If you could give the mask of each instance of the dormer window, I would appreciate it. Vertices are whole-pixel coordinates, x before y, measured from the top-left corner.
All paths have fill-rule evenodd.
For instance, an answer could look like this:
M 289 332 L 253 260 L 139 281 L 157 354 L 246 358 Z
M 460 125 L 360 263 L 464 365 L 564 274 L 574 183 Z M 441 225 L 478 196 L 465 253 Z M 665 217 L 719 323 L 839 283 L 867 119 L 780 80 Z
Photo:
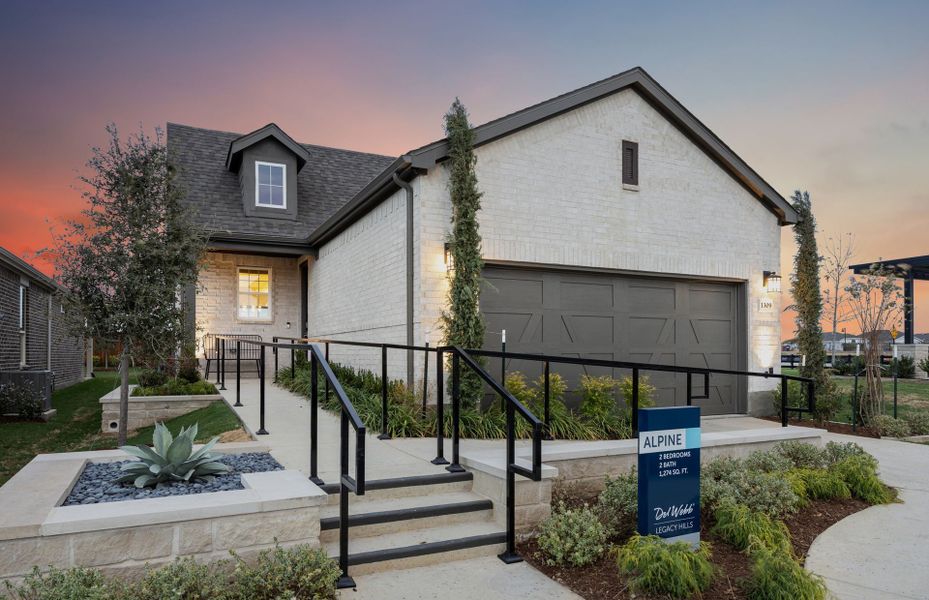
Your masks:
M 286 165 L 284 164 L 255 161 L 256 175 L 256 206 L 286 209 Z

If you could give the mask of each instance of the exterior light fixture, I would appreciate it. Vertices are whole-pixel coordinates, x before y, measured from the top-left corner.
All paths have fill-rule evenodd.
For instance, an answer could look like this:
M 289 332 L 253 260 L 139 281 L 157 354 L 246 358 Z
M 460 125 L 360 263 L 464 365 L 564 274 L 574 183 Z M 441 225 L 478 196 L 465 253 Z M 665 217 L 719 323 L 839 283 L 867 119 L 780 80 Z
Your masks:
M 779 293 L 781 290 L 781 276 L 773 271 L 764 271 L 763 276 L 763 283 L 768 293 Z
M 447 271 L 454 271 L 454 258 L 452 252 L 452 245 L 447 242 L 444 245 L 444 261 Z

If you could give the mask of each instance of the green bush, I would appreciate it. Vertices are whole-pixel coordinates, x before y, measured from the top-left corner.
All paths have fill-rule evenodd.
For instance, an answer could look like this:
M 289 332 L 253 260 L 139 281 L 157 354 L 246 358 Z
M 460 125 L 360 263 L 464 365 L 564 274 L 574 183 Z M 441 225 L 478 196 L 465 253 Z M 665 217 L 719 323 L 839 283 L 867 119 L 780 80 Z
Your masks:
M 13 414 L 28 419 L 36 419 L 42 415 L 44 409 L 43 398 L 31 386 L 12 382 L 0 385 L 0 414 Z
M 713 460 L 703 467 L 701 475 L 701 503 L 704 508 L 713 510 L 726 503 L 750 505 L 755 509 L 775 518 L 779 518 L 795 511 L 800 500 L 793 490 L 790 483 L 782 473 L 767 473 L 747 468 L 744 461 L 722 457 Z
M 192 383 L 179 379 L 171 379 L 162 384 L 156 386 L 148 387 L 138 386 L 133 391 L 133 396 L 160 396 L 183 395 L 212 395 L 218 393 L 216 387 L 211 383 L 202 379 Z
M 614 478 L 607 477 L 604 490 L 600 493 L 596 510 L 601 520 L 606 526 L 610 535 L 616 536 L 632 532 L 637 524 L 638 492 L 638 474 L 634 471 Z
M 200 381 L 201 377 L 196 365 L 194 364 L 189 364 L 185 363 L 179 368 L 177 378 L 182 381 L 189 383 L 196 383 Z
M 864 357 L 859 355 L 860 356 L 851 356 L 844 358 L 840 357 L 838 358 L 834 367 L 835 372 L 839 375 L 852 376 L 856 373 L 860 373 L 865 368 L 865 361 Z
M 638 400 L 639 408 L 646 408 L 654 406 L 654 397 L 657 390 L 650 382 L 648 376 L 640 376 L 639 381 L 639 389 Z M 631 416 L 633 404 L 633 379 L 630 377 L 622 377 L 619 382 L 619 389 L 623 397 L 625 404 L 625 410 L 624 415 L 626 419 L 631 421 Z
M 929 411 L 923 410 L 915 410 L 905 414 L 903 418 L 909 426 L 912 435 L 929 435 Z
M 335 597 L 335 585 L 340 575 L 340 571 L 336 563 L 321 549 L 314 549 L 307 546 L 298 546 L 285 549 L 278 546 L 260 552 L 254 567 L 237 558 L 233 576 L 233 584 L 228 587 L 230 592 L 227 600 L 323 599 Z
M 891 364 L 884 370 L 887 376 L 892 377 L 895 372 L 899 378 L 914 378 L 916 374 L 916 366 L 914 357 L 907 355 L 892 359 Z
M 714 534 L 718 535 L 729 544 L 740 550 L 746 550 L 753 539 L 758 541 L 768 548 L 781 549 L 789 553 L 792 552 L 789 531 L 784 523 L 773 519 L 764 513 L 753 510 L 746 505 L 726 503 L 715 511 L 716 523 L 712 530 Z
M 155 369 L 143 369 L 138 376 L 139 387 L 154 387 L 163 385 L 167 383 L 169 378 L 167 374 L 161 370 Z
M 75 568 L 63 570 L 52 568 L 44 573 L 36 566 L 20 585 L 14 585 L 7 581 L 5 586 L 11 598 L 18 600 L 118 600 L 117 591 L 122 587 L 109 581 L 98 571 L 93 569 Z
M 919 369 L 925 372 L 929 375 L 929 357 L 920 360 L 917 365 Z
M 796 468 L 817 469 L 825 466 L 826 462 L 826 457 L 823 450 L 817 446 L 810 444 L 794 440 L 790 440 L 779 443 L 775 446 L 774 451 L 789 460 L 790 464 L 788 469 L 792 467 Z
M 861 457 L 870 461 L 874 470 L 876 470 L 878 462 L 859 445 L 853 442 L 847 442 L 843 443 L 830 441 L 825 446 L 823 453 L 827 466 L 831 466 L 841 462 L 850 457 Z
M 791 554 L 781 549 L 768 547 L 758 540 L 754 540 L 749 549 L 752 564 L 750 576 L 745 585 L 749 600 L 826 600 L 826 588 L 822 579 L 805 570 Z
M 876 473 L 876 466 L 872 456 L 851 456 L 834 465 L 835 473 L 841 477 L 848 487 L 852 495 L 872 505 L 885 504 L 894 500 L 894 494 L 881 482 Z
M 629 576 L 631 589 L 637 593 L 663 594 L 676 599 L 682 599 L 701 594 L 712 582 L 714 569 L 711 563 L 709 546 L 703 542 L 695 552 L 690 545 L 682 542 L 669 544 L 654 536 L 643 537 L 635 535 L 617 551 L 617 563 L 620 573 Z
M 797 495 L 805 498 L 826 500 L 837 499 L 846 499 L 851 497 L 851 492 L 848 486 L 840 475 L 834 471 L 823 469 L 797 469 L 787 474 Z
M 541 524 L 538 539 L 539 548 L 545 556 L 546 562 L 551 565 L 560 565 L 583 566 L 595 562 L 606 549 L 607 529 L 592 510 L 587 506 L 577 509 L 567 509 L 563 503 L 559 503 L 552 515 Z
M 789 471 L 793 466 L 793 462 L 781 453 L 773 451 L 768 451 L 758 450 L 751 453 L 743 462 L 744 468 L 755 471 L 766 473 L 775 473 Z
M 605 417 L 613 413 L 616 407 L 615 391 L 619 383 L 611 377 L 607 376 L 594 377 L 585 374 L 581 376 L 580 383 L 581 398 L 580 411 L 584 416 L 595 419 Z
M 227 584 L 225 576 L 216 576 L 225 568 L 223 562 L 208 564 L 201 564 L 190 558 L 179 559 L 168 565 L 148 572 L 131 587 L 131 600 L 209 600 L 225 598 Z
M 813 418 L 819 422 L 832 420 L 839 411 L 845 401 L 845 397 L 835 389 L 835 386 L 828 386 L 833 389 L 815 392 L 816 400 L 814 404 Z M 806 396 L 805 384 L 798 381 L 788 380 L 788 408 L 805 408 L 809 405 Z M 781 392 L 782 386 L 780 383 L 772 393 L 772 402 L 777 415 L 781 415 Z
M 888 437 L 899 438 L 908 437 L 911 433 L 910 426 L 908 422 L 902 419 L 897 419 L 889 415 L 876 415 L 871 419 L 871 424 L 878 432 L 883 437 Z

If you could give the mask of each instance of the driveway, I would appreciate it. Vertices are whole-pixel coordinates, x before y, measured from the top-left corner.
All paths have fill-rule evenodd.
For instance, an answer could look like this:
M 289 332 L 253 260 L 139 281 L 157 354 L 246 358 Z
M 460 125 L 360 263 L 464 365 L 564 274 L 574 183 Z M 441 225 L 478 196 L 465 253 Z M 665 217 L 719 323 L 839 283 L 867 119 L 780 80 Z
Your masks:
M 929 446 L 919 444 L 832 434 L 824 434 L 825 441 L 856 442 L 879 460 L 881 477 L 888 484 L 899 489 L 902 503 L 872 507 L 844 519 L 821 534 L 811 546 L 806 562 L 808 569 L 824 577 L 830 591 L 840 600 L 924 600 L 929 598 Z

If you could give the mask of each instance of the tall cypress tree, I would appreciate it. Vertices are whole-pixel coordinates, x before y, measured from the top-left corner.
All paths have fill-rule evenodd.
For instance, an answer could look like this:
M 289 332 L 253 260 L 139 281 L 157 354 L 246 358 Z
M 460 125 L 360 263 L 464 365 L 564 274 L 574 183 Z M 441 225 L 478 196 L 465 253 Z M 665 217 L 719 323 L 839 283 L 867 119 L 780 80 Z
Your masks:
M 478 304 L 483 264 L 481 253 L 481 239 L 477 218 L 481 195 L 478 190 L 475 170 L 476 158 L 473 147 L 473 132 L 464 106 L 457 97 L 445 116 L 445 129 L 449 147 L 449 165 L 450 171 L 449 188 L 452 208 L 451 229 L 449 240 L 454 269 L 449 272 L 448 309 L 442 314 L 442 322 L 446 344 L 470 348 L 480 348 L 483 344 L 485 326 Z M 462 398 L 465 403 L 474 403 L 479 400 L 482 390 L 481 380 L 474 373 L 465 368 L 460 379 Z
M 830 397 L 833 392 L 832 383 L 825 368 L 826 355 L 823 343 L 821 322 L 823 307 L 820 286 L 820 265 L 822 258 L 819 253 L 815 236 L 816 226 L 809 193 L 797 190 L 792 197 L 792 205 L 800 217 L 794 228 L 797 250 L 794 260 L 794 271 L 791 277 L 791 293 L 794 299 L 799 352 L 806 357 L 806 364 L 800 368 L 800 376 L 812 378 L 816 382 L 817 412 L 822 415 L 831 404 Z

